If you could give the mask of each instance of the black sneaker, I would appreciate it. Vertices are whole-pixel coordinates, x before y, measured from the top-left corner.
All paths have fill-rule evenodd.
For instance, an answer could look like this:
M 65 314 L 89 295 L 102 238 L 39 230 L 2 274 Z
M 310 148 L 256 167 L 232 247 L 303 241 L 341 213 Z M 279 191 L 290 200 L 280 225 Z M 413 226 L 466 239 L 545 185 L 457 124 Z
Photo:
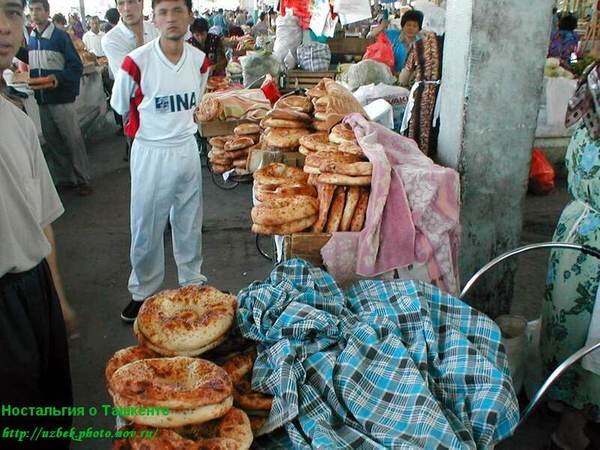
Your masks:
M 129 323 L 133 323 L 137 317 L 138 313 L 140 309 L 143 304 L 143 301 L 137 301 L 131 300 L 130 302 L 121 313 L 121 318 L 124 322 Z

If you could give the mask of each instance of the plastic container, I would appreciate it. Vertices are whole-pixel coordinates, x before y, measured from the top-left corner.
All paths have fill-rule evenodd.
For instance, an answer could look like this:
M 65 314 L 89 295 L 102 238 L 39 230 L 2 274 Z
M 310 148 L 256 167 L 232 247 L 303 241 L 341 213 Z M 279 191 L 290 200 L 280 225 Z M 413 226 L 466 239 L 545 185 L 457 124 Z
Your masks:
M 518 395 L 522 388 L 523 384 L 525 368 L 525 359 L 527 352 L 527 329 L 528 323 L 525 317 L 517 315 L 501 315 L 495 319 L 502 333 L 502 342 L 506 351 L 511 372 L 515 393 Z

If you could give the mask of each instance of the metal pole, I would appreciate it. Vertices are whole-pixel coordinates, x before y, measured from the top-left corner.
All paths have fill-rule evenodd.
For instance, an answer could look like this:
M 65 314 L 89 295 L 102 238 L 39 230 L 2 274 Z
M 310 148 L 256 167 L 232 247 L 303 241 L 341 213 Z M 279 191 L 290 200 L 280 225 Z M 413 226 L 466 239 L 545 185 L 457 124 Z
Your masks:
M 85 13 L 85 7 L 84 0 L 79 0 L 80 14 L 80 18 L 84 31 L 87 31 L 88 28 L 87 25 L 85 18 L 86 14 Z

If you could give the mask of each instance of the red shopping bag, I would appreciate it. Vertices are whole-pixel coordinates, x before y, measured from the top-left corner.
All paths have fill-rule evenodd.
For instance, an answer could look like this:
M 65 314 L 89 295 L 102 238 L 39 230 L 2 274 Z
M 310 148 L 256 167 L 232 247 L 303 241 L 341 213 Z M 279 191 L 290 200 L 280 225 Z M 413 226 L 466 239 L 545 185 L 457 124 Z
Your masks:
M 267 74 L 263 83 L 262 84 L 260 89 L 262 90 L 268 100 L 273 104 L 282 96 L 278 88 L 277 84 L 271 75 Z
M 555 185 L 555 172 L 553 167 L 539 148 L 533 148 L 532 157 L 529 175 L 529 191 L 535 194 L 543 195 L 548 193 L 554 189 Z
M 375 43 L 367 47 L 366 51 L 362 59 L 371 59 L 385 64 L 393 70 L 395 65 L 395 60 L 393 47 L 390 41 L 387 37 L 384 32 L 380 32 L 377 36 Z

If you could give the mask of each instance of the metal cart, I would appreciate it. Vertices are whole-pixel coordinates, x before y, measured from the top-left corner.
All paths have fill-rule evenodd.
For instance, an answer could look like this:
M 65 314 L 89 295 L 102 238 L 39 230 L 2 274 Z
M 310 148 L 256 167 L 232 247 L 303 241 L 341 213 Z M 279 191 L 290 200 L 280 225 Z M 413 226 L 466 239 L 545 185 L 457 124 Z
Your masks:
M 493 259 L 472 276 L 468 282 L 466 283 L 459 296 L 462 300 L 479 279 L 483 275 L 498 264 L 520 254 L 535 250 L 555 248 L 573 250 L 579 251 L 587 255 L 600 259 L 600 250 L 589 246 L 576 244 L 555 242 L 544 242 L 523 246 L 503 254 Z M 549 376 L 543 384 L 531 399 L 529 403 L 522 412 L 518 426 L 522 425 L 541 401 L 548 390 L 556 380 L 574 364 L 588 354 L 596 350 L 600 349 L 600 341 L 584 347 L 573 354 L 560 364 Z

